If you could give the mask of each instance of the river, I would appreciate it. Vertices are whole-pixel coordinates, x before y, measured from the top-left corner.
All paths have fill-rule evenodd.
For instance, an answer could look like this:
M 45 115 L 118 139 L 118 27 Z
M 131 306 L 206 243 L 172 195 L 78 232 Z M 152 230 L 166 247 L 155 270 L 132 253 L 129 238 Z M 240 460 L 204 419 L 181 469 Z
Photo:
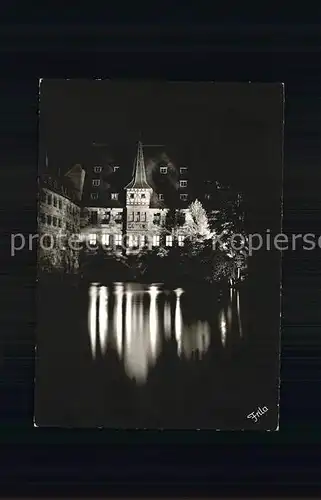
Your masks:
M 214 288 L 195 289 L 171 288 L 160 283 L 146 284 L 120 282 L 107 284 L 81 282 L 78 286 L 57 284 L 39 286 L 35 411 L 37 425 L 81 427 L 144 428 L 239 428 L 240 419 L 246 421 L 256 389 L 252 362 L 256 355 L 247 333 L 248 320 L 246 314 L 246 287 L 242 285 L 240 290 L 228 289 L 224 292 Z

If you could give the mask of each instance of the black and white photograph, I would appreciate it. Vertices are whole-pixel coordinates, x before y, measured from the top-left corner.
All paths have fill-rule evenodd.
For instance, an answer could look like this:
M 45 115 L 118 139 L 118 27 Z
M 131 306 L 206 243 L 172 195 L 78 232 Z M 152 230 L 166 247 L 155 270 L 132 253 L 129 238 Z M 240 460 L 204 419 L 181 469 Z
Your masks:
M 283 83 L 227 82 L 185 82 L 87 79 L 43 79 L 39 81 L 38 237 L 30 239 L 37 248 L 37 318 L 34 427 L 134 429 L 211 429 L 221 431 L 277 431 L 279 424 L 280 361 L 281 339 L 280 325 L 282 284 L 281 261 L 284 239 L 282 232 L 282 211 L 284 88 Z M 14 242 L 13 251 L 20 251 L 21 241 Z

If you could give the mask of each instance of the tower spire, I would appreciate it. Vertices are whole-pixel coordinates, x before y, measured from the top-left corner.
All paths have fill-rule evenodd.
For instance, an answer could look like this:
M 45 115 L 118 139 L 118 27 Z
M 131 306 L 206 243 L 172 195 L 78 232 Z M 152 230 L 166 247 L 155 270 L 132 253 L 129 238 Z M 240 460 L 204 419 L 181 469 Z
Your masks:
M 150 185 L 148 184 L 146 176 L 146 172 L 143 151 L 143 146 L 141 141 L 139 141 L 138 144 L 136 159 L 135 164 L 134 173 L 132 181 L 124 189 L 152 189 Z

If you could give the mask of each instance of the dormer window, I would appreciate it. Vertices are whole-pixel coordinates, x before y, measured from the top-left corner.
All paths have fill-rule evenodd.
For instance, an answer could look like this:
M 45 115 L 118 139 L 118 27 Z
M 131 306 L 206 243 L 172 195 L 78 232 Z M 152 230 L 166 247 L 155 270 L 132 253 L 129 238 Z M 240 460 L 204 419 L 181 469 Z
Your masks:
M 98 194 L 96 193 L 91 193 L 91 199 L 93 200 L 97 200 L 98 198 Z
M 180 180 L 180 187 L 182 188 L 187 187 L 187 180 Z
M 92 185 L 96 187 L 100 185 L 100 179 L 93 179 L 92 181 Z
M 100 166 L 94 166 L 94 172 L 97 173 L 101 173 L 102 169 L 102 167 Z
M 163 174 L 167 174 L 168 168 L 163 166 L 161 167 L 160 168 L 160 173 Z
M 158 196 L 160 201 L 163 201 L 164 199 L 164 195 L 161 193 L 159 193 Z
M 116 172 L 117 172 L 117 170 L 121 167 L 117 166 L 113 166 L 113 171 Z
M 118 200 L 119 193 L 111 193 L 111 200 Z
M 206 195 L 205 193 L 205 198 L 206 200 L 210 200 L 211 196 L 208 192 Z
M 180 174 L 183 174 L 187 173 L 187 167 L 180 167 Z
M 180 196 L 180 200 L 185 201 L 187 201 L 188 195 L 186 194 L 181 194 Z

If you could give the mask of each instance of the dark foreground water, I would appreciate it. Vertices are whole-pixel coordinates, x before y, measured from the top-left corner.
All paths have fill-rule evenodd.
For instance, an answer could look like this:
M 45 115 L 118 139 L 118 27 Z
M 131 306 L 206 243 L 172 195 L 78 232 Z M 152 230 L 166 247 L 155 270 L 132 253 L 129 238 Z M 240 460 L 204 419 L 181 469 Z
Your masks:
M 259 329 L 251 327 L 245 285 L 239 290 L 220 291 L 214 288 L 188 290 L 181 288 L 172 289 L 160 284 L 114 283 L 107 285 L 81 282 L 77 286 L 48 282 L 39 285 L 35 413 L 35 424 L 74 427 L 85 426 L 93 427 L 102 426 L 118 428 L 199 428 L 232 429 L 253 428 L 253 422 L 246 418 L 249 413 L 265 405 L 263 380 L 269 380 L 263 372 L 266 365 L 264 350 L 260 349 Z M 271 378 L 270 383 L 273 388 L 277 382 Z

